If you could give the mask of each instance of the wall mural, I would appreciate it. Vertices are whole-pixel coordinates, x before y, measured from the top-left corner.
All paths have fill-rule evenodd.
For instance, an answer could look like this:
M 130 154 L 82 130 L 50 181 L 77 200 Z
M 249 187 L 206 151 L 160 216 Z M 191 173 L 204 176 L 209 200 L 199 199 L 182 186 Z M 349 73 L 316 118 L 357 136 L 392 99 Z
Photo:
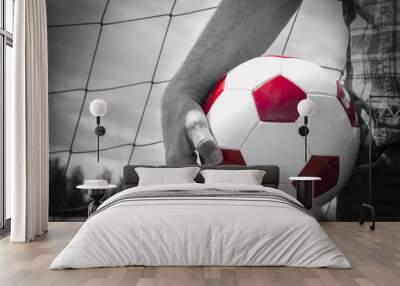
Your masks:
M 165 164 L 166 159 L 161 120 L 161 104 L 167 85 L 176 73 L 218 7 L 220 0 L 197 1 L 193 0 L 47 0 L 49 52 L 50 185 L 50 216 L 57 217 L 85 216 L 89 201 L 86 193 L 75 189 L 84 179 L 103 178 L 114 184 L 122 186 L 122 167 L 127 164 Z M 265 48 L 265 55 L 289 56 L 308 60 L 321 65 L 312 71 L 313 81 L 330 88 L 326 93 L 334 93 L 335 102 L 315 96 L 315 114 L 310 119 L 310 143 L 308 163 L 304 164 L 304 143 L 297 130 L 303 119 L 298 117 L 281 125 L 274 124 L 268 125 L 269 115 L 256 114 L 261 110 L 256 93 L 264 92 L 279 80 L 257 89 L 257 79 L 251 78 L 254 86 L 250 86 L 243 80 L 248 74 L 258 75 L 257 63 L 241 65 L 218 83 L 212 92 L 216 98 L 223 88 L 246 89 L 255 102 L 241 101 L 229 102 L 236 94 L 225 100 L 225 105 L 232 109 L 231 117 L 210 114 L 208 109 L 215 103 L 209 99 L 203 105 L 224 157 L 225 163 L 278 164 L 281 169 L 281 188 L 291 194 L 295 191 L 287 177 L 307 173 L 323 165 L 328 177 L 334 174 L 336 181 L 325 180 L 321 186 L 323 195 L 319 198 L 321 208 L 318 212 L 321 219 L 353 219 L 358 216 L 360 203 L 367 200 L 368 182 L 367 148 L 364 141 L 366 133 L 353 123 L 356 117 L 366 118 L 365 114 L 356 114 L 349 110 L 349 94 L 342 88 L 345 78 L 348 35 L 341 2 L 328 0 L 319 1 L 304 0 L 271 45 Z M 400 215 L 400 196 L 397 191 L 400 182 L 394 174 L 400 165 L 400 152 L 397 144 L 392 143 L 374 152 L 374 197 L 379 214 L 389 216 Z M 275 79 L 281 75 L 300 86 L 297 73 L 290 73 L 291 62 L 282 57 L 263 57 L 271 61 L 261 80 L 265 82 L 266 73 Z M 101 123 L 106 129 L 106 133 L 100 140 L 100 163 L 97 162 L 96 122 L 89 110 L 90 102 L 97 97 L 107 102 L 108 110 Z M 380 113 L 389 113 L 394 119 L 399 114 L 396 104 L 387 103 Z M 249 129 L 247 139 L 239 140 L 235 132 Z M 257 106 L 253 113 L 243 113 L 247 103 Z M 247 119 L 235 122 L 235 103 L 237 114 Z M 321 128 L 333 121 L 344 125 Z M 279 140 L 269 140 L 267 135 L 256 134 L 275 134 Z M 363 26 L 363 21 L 357 18 L 352 23 Z M 306 84 L 303 88 L 304 97 L 309 97 Z M 230 136 L 234 138 L 233 143 L 223 143 Z M 328 76 L 334 85 L 323 82 Z M 229 136 L 229 125 L 236 127 Z M 397 129 L 399 120 L 391 119 Z M 256 128 L 253 118 L 263 127 Z M 330 112 L 337 107 L 337 113 Z M 176 143 L 168 139 L 170 144 Z

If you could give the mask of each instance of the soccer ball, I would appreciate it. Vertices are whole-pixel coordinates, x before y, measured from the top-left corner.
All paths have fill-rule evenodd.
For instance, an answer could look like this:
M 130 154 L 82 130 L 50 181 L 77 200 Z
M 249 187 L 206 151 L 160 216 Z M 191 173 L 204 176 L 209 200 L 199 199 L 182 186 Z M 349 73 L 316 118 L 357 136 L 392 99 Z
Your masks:
M 204 103 L 203 108 L 207 115 L 211 130 L 224 156 L 223 164 L 246 165 L 276 165 L 280 167 L 280 189 L 295 196 L 294 184 L 288 178 L 292 176 L 317 176 L 323 179 L 315 183 L 313 206 L 319 207 L 334 198 L 349 180 L 358 155 L 360 136 L 357 115 L 350 101 L 349 95 L 340 83 L 329 77 L 319 65 L 302 59 L 274 56 L 263 56 L 247 61 L 227 73 L 215 86 Z M 307 162 L 305 162 L 305 139 L 299 132 L 299 128 L 304 125 L 304 120 L 297 111 L 297 104 L 305 98 L 312 100 L 315 106 L 313 114 L 309 117 L 307 143 Z

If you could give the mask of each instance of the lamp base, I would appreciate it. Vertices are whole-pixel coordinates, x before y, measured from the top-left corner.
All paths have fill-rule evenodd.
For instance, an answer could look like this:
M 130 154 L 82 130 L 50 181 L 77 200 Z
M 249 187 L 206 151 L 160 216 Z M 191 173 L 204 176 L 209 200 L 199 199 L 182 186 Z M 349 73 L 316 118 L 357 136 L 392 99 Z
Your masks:
M 361 206 L 361 215 L 359 220 L 359 224 L 362 226 L 365 220 L 365 209 L 369 210 L 371 214 L 372 225 L 371 223 L 370 228 L 371 231 L 375 230 L 375 217 L 376 219 L 375 213 L 375 209 L 372 205 L 367 203 L 363 203 Z
M 96 135 L 101 136 L 105 135 L 106 131 L 105 127 L 103 126 L 99 126 L 95 128 L 95 133 Z
M 306 126 L 305 125 L 301 126 L 298 130 L 299 134 L 300 135 L 304 137 L 308 135 L 309 133 L 309 128 Z

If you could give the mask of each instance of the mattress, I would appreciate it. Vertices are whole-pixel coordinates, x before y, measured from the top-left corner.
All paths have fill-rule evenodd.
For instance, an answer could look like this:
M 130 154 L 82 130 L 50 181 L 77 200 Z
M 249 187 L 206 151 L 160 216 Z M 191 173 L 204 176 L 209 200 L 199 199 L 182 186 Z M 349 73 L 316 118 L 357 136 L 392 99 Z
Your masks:
M 153 266 L 278 266 L 348 268 L 350 264 L 343 254 L 330 239 L 315 219 L 297 200 L 277 189 L 262 186 L 230 184 L 193 184 L 164 185 L 135 187 L 123 191 L 106 200 L 84 224 L 75 236 L 50 265 L 50 269 L 109 267 L 136 265 Z

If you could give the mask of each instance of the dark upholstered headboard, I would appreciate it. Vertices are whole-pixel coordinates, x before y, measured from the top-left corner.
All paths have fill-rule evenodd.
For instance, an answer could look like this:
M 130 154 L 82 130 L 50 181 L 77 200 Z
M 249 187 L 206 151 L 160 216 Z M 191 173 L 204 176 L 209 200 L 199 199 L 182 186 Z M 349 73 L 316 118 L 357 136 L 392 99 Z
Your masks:
M 230 165 L 210 166 L 205 165 L 201 166 L 197 166 L 203 169 L 215 169 L 236 170 L 255 169 L 267 171 L 263 178 L 262 183 L 263 186 L 278 188 L 279 184 L 279 167 L 274 165 L 264 165 L 244 166 Z M 123 170 L 123 180 L 124 184 L 123 189 L 134 187 L 138 185 L 139 178 L 138 175 L 134 169 L 137 167 L 159 167 L 163 168 L 174 167 L 188 167 L 186 166 L 166 165 L 160 166 L 138 165 L 126 165 Z M 196 176 L 195 181 L 199 183 L 203 183 L 204 179 L 200 173 Z

